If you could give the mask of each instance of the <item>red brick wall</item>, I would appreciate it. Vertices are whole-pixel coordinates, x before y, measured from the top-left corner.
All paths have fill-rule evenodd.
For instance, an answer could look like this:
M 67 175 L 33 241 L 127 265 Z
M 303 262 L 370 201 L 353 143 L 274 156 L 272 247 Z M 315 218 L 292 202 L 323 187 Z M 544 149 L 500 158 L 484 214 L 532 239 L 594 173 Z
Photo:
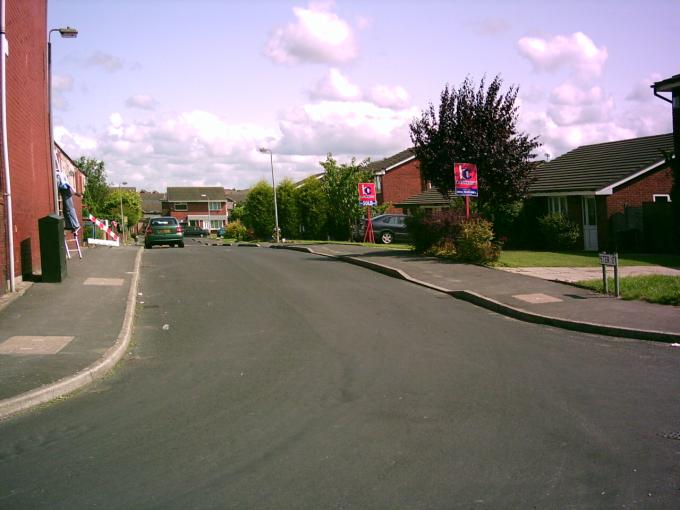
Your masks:
M 7 23 L 6 27 L 9 44 L 9 54 L 6 73 L 8 136 L 8 147 L 10 163 L 14 228 L 15 275 L 20 275 L 30 269 L 34 272 L 40 268 L 40 251 L 38 231 L 38 219 L 50 213 L 53 207 L 53 193 L 50 162 L 46 67 L 47 0 L 6 0 Z M 7 252 L 6 238 L 2 237 L 0 251 Z M 30 254 L 30 258 L 25 259 L 22 269 L 22 244 L 24 255 Z
M 670 168 L 665 168 L 629 182 L 614 190 L 614 194 L 607 197 L 607 216 L 609 217 L 616 213 L 624 213 L 624 206 L 641 207 L 643 202 L 653 202 L 653 194 L 669 194 L 672 186 L 672 174 Z
M 382 203 L 389 203 L 393 204 L 401 202 L 414 195 L 421 193 L 424 189 L 422 178 L 420 172 L 418 160 L 414 159 L 398 167 L 387 172 L 382 178 Z M 401 209 L 390 207 L 388 213 L 402 213 Z

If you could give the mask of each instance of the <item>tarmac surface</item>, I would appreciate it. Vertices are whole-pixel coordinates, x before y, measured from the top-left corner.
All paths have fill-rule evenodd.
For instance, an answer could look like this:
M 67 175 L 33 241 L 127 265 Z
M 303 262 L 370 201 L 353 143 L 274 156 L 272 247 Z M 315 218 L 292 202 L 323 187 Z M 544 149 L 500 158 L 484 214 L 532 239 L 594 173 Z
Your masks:
M 62 283 L 38 283 L 22 285 L 17 293 L 0 297 L 0 419 L 72 392 L 110 371 L 126 352 L 130 339 L 137 299 L 137 289 L 143 249 L 137 246 L 85 248 L 83 259 L 74 258 L 68 261 L 68 274 Z M 574 286 L 544 279 L 567 271 L 562 268 L 541 268 L 542 277 L 527 276 L 527 271 L 509 272 L 468 264 L 457 264 L 430 257 L 417 256 L 410 251 L 335 244 L 298 245 L 286 244 L 271 247 L 300 250 L 357 264 L 390 276 L 413 282 L 521 320 L 592 333 L 667 342 L 670 348 L 680 346 L 680 307 L 657 305 L 639 301 L 626 301 L 594 293 Z M 653 272 L 663 270 L 651 267 L 643 270 Z

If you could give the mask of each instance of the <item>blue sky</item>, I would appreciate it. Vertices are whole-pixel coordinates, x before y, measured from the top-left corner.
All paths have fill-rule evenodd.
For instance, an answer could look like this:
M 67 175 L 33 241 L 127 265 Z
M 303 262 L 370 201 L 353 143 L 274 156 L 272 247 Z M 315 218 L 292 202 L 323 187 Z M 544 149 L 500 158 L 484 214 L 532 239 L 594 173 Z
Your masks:
M 507 86 L 519 85 L 520 128 L 543 141 L 539 153 L 555 157 L 579 145 L 672 131 L 670 106 L 652 95 L 649 83 L 680 73 L 679 2 L 675 0 L 523 1 L 365 1 L 95 0 L 49 0 L 49 29 L 69 25 L 80 30 L 77 40 L 52 36 L 55 136 L 73 159 L 84 156 L 105 160 L 109 181 L 162 191 L 168 186 L 205 185 L 246 188 L 269 176 L 269 158 L 256 150 L 263 145 L 273 149 L 276 177 L 297 180 L 320 170 L 318 163 L 330 152 L 340 160 L 387 157 L 410 146 L 408 123 L 438 97 L 445 84 L 457 86 L 468 76 L 477 81 L 500 74 Z

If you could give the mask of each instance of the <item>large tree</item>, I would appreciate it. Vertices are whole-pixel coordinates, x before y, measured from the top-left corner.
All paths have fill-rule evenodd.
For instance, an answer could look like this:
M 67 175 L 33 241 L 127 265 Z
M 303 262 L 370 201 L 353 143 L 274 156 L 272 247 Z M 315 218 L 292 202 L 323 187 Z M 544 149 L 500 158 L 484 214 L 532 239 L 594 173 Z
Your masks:
M 270 239 L 274 230 L 275 223 L 273 201 L 273 194 L 272 187 L 264 181 L 260 181 L 250 190 L 243 205 L 243 222 L 248 228 L 252 229 L 256 237 L 260 239 Z
M 83 206 L 89 213 L 96 217 L 103 217 L 106 213 L 106 205 L 110 192 L 106 179 L 105 165 L 103 161 L 91 158 L 81 157 L 74 163 L 82 171 L 86 178 L 85 190 L 83 196 Z
M 111 190 L 103 207 L 105 218 L 120 221 L 121 207 L 122 202 L 122 206 L 127 228 L 137 224 L 143 215 L 142 210 L 141 197 L 136 191 L 126 190 L 120 190 L 115 188 Z
M 478 202 L 480 209 L 492 217 L 498 209 L 526 196 L 531 179 L 531 160 L 535 157 L 534 150 L 541 146 L 537 138 L 517 130 L 518 108 L 515 104 L 518 88 L 513 85 L 504 95 L 501 91 L 503 81 L 497 75 L 487 88 L 483 79 L 477 88 L 468 77 L 458 89 L 445 87 L 441 93 L 438 109 L 431 103 L 428 109 L 410 125 L 411 138 L 423 177 L 429 180 L 443 192 L 455 189 L 453 167 L 455 162 L 475 163 L 478 169 L 479 198 Z
M 277 187 L 277 202 L 279 222 L 279 226 L 281 230 L 281 234 L 283 238 L 296 239 L 300 237 L 299 218 L 296 197 L 296 193 L 295 186 L 290 179 L 284 179 Z
M 352 227 L 360 221 L 364 213 L 364 208 L 359 204 L 358 189 L 358 184 L 362 182 L 373 182 L 373 176 L 366 167 L 370 160 L 365 160 L 358 164 L 354 157 L 349 164 L 344 163 L 339 165 L 332 155 L 328 154 L 326 161 L 320 163 L 324 170 L 323 185 L 328 201 L 329 210 L 328 217 L 328 226 L 330 234 L 336 239 L 341 240 L 351 239 Z
M 300 222 L 300 228 L 303 239 L 325 239 L 327 234 L 326 229 L 328 207 L 328 203 L 322 182 L 316 176 L 309 176 L 296 191 L 296 199 Z

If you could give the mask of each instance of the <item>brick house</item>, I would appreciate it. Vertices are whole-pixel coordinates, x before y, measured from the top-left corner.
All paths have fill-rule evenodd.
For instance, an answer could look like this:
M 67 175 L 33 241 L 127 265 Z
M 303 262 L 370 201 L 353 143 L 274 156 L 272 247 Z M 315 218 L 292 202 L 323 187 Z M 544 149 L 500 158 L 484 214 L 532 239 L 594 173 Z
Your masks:
M 228 221 L 227 201 L 223 187 L 168 187 L 165 200 L 161 201 L 163 214 L 175 217 L 182 223 L 199 226 L 212 232 L 226 225 Z
M 375 174 L 376 191 L 379 204 L 391 203 L 387 213 L 400 213 L 401 211 L 395 204 L 401 203 L 410 197 L 432 188 L 429 184 L 423 180 L 420 172 L 419 163 L 416 159 L 412 149 L 407 149 L 380 161 L 372 162 L 366 167 Z
M 38 229 L 38 219 L 49 214 L 55 209 L 54 198 L 54 185 L 51 169 L 46 68 L 47 0 L 6 0 L 6 35 L 9 46 L 9 53 L 5 59 L 6 65 L 7 130 L 13 230 L 12 234 L 14 262 L 13 268 L 9 267 L 9 241 L 7 229 L 7 212 L 8 204 L 5 197 L 8 190 L 4 167 L 0 175 L 0 264 L 2 268 L 2 283 L 0 293 L 6 292 L 11 274 L 17 282 L 24 276 L 28 277 L 40 269 L 40 251 Z
M 534 173 L 535 179 L 529 191 L 532 201 L 538 204 L 538 214 L 553 212 L 563 214 L 580 226 L 584 250 L 631 248 L 649 250 L 652 245 L 664 245 L 665 232 L 658 232 L 659 220 L 649 221 L 652 216 L 669 208 L 672 174 L 665 155 L 673 150 L 673 133 L 632 139 L 582 146 L 537 167 Z
M 56 164 L 66 176 L 78 195 L 73 197 L 73 201 L 78 217 L 80 224 L 83 225 L 83 208 L 82 195 L 85 190 L 86 178 L 83 172 L 77 167 L 75 163 L 58 144 L 55 143 Z M 62 201 L 59 195 L 59 210 L 63 212 Z M 81 230 L 81 239 L 84 234 Z

